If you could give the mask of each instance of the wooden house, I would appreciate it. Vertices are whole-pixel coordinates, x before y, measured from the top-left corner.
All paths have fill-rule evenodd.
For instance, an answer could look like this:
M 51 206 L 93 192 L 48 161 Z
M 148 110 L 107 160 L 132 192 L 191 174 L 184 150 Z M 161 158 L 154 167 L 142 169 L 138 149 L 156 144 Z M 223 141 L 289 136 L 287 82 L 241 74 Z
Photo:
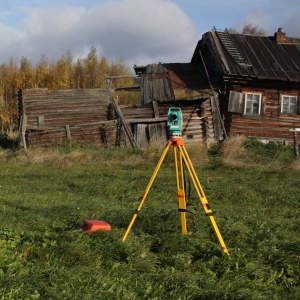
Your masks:
M 191 60 L 192 64 L 207 68 L 211 82 L 218 93 L 220 104 L 220 109 L 224 122 L 227 134 L 232 135 L 243 135 L 249 137 L 257 137 L 267 142 L 274 141 L 288 143 L 293 141 L 293 130 L 300 127 L 300 38 L 288 38 L 281 28 L 272 36 L 245 35 L 216 30 L 205 33 L 197 45 Z
M 167 115 L 169 107 L 181 107 L 183 115 L 183 123 L 182 138 L 187 143 L 205 142 L 208 146 L 230 135 L 243 135 L 249 137 L 258 137 L 263 140 L 281 142 L 285 144 L 293 141 L 295 129 L 300 128 L 300 39 L 288 37 L 281 28 L 272 37 L 239 34 L 216 30 L 205 33 L 197 45 L 190 63 L 150 64 L 146 66 L 133 66 L 140 83 L 135 89 L 140 93 L 140 105 L 129 107 L 119 106 L 112 97 L 108 78 L 107 89 L 69 90 L 52 91 L 45 89 L 24 90 L 19 92 L 19 130 L 23 147 L 30 146 L 49 146 L 55 144 L 69 142 L 110 146 L 118 146 L 145 147 L 151 140 L 167 141 L 168 135 L 166 128 Z

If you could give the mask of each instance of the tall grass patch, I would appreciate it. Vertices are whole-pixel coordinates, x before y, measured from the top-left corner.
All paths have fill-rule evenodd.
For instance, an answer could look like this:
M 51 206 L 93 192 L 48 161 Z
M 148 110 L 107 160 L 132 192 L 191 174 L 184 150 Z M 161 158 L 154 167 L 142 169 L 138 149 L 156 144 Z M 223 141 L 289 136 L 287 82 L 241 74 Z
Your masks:
M 280 143 L 274 142 L 267 142 L 265 143 L 256 138 L 246 138 L 243 136 L 232 136 L 227 139 L 220 145 L 219 149 L 219 153 L 222 158 L 222 163 L 223 163 L 229 166 L 242 167 L 265 167 L 286 168 L 295 167 L 295 162 L 296 162 L 293 149 L 291 146 L 286 146 Z
M 39 148 L 35 148 L 28 151 L 22 151 L 15 153 L 13 161 L 20 164 L 38 164 L 50 166 L 65 167 L 72 166 L 78 164 L 82 164 L 87 163 L 92 161 L 95 155 L 96 154 L 86 148 L 85 151 L 74 149 L 71 151 L 66 152 L 64 148 L 53 148 L 49 149 Z
M 244 164 L 245 160 L 246 153 L 245 148 L 246 138 L 243 136 L 232 136 L 225 140 L 222 144 L 220 148 L 220 154 L 223 158 L 223 162 L 226 164 L 236 166 L 240 166 Z
M 195 166 L 201 166 L 205 165 L 209 162 L 208 151 L 207 147 L 204 143 L 200 142 L 198 143 L 190 144 L 186 144 L 185 146 L 189 156 L 192 162 Z M 153 163 L 157 163 L 161 157 L 166 146 L 167 145 L 157 141 L 151 141 L 148 146 L 144 149 L 143 158 L 148 161 Z M 169 149 L 165 158 L 165 162 L 168 164 L 172 164 L 174 161 L 173 146 L 171 145 Z

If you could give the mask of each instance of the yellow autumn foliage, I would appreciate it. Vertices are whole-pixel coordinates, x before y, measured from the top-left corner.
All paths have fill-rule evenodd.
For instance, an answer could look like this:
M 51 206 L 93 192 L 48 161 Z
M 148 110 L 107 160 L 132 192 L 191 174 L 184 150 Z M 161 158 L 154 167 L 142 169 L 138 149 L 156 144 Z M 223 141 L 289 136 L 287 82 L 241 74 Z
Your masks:
M 12 58 L 5 64 L 0 65 L 0 131 L 4 131 L 9 128 L 17 129 L 17 94 L 20 89 L 43 88 L 48 88 L 53 90 L 62 89 L 97 88 L 106 88 L 106 78 L 110 76 L 133 75 L 133 73 L 123 60 L 111 63 L 103 56 L 98 54 L 96 47 L 92 47 L 86 57 L 81 57 L 74 60 L 70 50 L 55 62 L 50 62 L 45 55 L 42 55 L 40 61 L 35 65 L 27 58 L 23 56 L 19 62 Z M 138 97 L 137 93 L 134 94 L 122 91 L 117 94 L 120 104 L 136 104 Z M 114 89 L 124 86 L 132 85 L 133 79 L 124 79 L 113 80 L 111 88 Z

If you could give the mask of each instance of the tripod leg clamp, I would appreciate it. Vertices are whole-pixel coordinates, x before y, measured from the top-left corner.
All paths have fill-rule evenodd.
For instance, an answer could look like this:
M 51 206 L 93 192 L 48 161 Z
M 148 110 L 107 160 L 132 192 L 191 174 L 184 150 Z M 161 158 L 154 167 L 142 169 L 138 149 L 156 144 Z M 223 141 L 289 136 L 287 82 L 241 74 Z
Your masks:
M 216 213 L 212 212 L 208 212 L 207 214 L 206 212 L 206 216 L 210 217 L 208 216 L 212 216 Z

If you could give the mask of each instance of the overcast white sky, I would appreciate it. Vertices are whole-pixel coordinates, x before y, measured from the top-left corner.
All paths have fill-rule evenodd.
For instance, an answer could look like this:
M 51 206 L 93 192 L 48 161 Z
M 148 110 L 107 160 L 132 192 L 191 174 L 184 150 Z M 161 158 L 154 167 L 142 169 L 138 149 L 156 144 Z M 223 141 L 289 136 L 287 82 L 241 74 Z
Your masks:
M 36 64 L 44 54 L 51 61 L 59 58 L 70 50 L 74 57 L 85 56 L 91 47 L 96 47 L 98 54 L 106 57 L 112 62 L 123 58 L 130 66 L 134 64 L 141 65 L 162 62 L 189 62 L 198 41 L 204 32 L 209 31 L 214 27 L 218 29 L 233 28 L 239 30 L 248 22 L 258 26 L 266 31 L 268 35 L 273 35 L 280 26 L 290 37 L 300 37 L 300 0 L 253 0 L 249 1 L 237 0 L 101 0 L 0 0 L 0 63 L 7 63 L 10 57 L 18 60 L 24 56 Z

